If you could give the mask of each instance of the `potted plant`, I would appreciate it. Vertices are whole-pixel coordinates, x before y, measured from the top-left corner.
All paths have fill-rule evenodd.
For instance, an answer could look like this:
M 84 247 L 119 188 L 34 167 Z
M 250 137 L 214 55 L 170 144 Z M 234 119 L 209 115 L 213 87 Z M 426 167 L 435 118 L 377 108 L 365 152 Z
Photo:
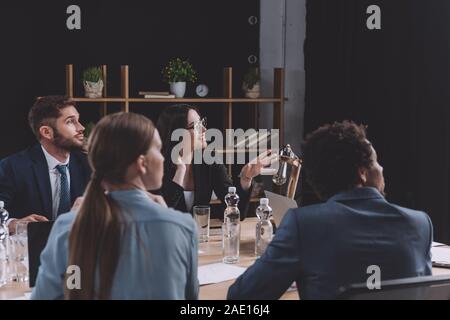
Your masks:
M 86 141 L 87 141 L 90 135 L 90 134 L 94 128 L 95 127 L 95 123 L 91 121 L 90 123 L 89 121 L 89 123 L 85 125 L 84 136 Z
M 102 72 L 100 67 L 91 67 L 84 70 L 82 74 L 82 80 L 85 91 L 85 96 L 89 98 L 98 98 L 102 97 L 102 92 L 104 84 L 103 83 L 103 77 Z
M 170 84 L 170 91 L 174 94 L 176 98 L 180 98 L 184 97 L 185 92 L 186 88 L 186 82 L 194 83 L 197 78 L 197 74 L 192 65 L 188 60 L 179 58 L 174 58 L 169 61 L 167 65 L 163 68 L 162 72 L 164 81 Z
M 251 67 L 244 76 L 243 83 L 243 89 L 246 97 L 251 98 L 258 98 L 260 95 L 260 78 L 259 69 L 256 67 Z

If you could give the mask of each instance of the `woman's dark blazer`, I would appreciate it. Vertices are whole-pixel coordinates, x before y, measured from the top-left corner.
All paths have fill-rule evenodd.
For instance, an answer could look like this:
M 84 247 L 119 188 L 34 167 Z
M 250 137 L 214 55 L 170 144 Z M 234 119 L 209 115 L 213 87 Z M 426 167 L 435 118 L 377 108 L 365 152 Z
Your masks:
M 246 191 L 243 190 L 239 182 L 234 185 L 231 179 L 227 174 L 226 166 L 219 164 L 214 164 L 210 165 L 202 163 L 193 165 L 194 187 L 194 205 L 209 205 L 213 190 L 218 197 L 224 204 L 224 199 L 228 191 L 228 187 L 232 186 L 236 186 L 236 191 L 240 198 L 239 207 L 241 217 L 241 221 L 246 217 L 252 188 Z M 161 193 L 168 206 L 183 212 L 187 212 L 184 196 L 184 188 L 172 181 L 176 170 L 166 168 L 164 175 L 163 184 Z

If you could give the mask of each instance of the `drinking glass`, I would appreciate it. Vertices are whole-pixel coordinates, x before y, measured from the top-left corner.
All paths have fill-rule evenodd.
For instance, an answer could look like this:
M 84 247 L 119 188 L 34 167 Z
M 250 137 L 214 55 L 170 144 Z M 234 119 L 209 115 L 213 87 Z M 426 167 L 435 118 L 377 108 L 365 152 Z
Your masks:
M 199 242 L 208 242 L 209 240 L 210 215 L 210 207 L 208 206 L 194 206 L 193 208 L 193 212 L 194 218 L 197 224 L 198 230 L 198 236 Z

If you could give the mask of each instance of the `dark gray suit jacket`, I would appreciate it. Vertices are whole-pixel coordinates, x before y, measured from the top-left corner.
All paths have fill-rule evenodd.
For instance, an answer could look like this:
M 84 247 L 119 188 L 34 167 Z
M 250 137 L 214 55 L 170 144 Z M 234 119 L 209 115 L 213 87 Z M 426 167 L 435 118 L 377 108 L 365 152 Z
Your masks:
M 48 165 L 40 144 L 37 144 L 25 150 L 10 156 L 0 161 L 0 200 L 5 202 L 5 206 L 9 213 L 11 218 L 22 218 L 30 214 L 37 214 L 45 216 L 51 220 L 52 218 L 52 199 Z M 91 172 L 86 155 L 79 151 L 72 151 L 70 155 L 69 167 L 70 177 L 70 182 L 71 204 L 78 197 L 83 195 L 87 184 L 90 178 Z
M 228 290 L 228 299 L 277 299 L 286 291 L 293 281 L 297 282 L 300 299 L 334 299 L 340 287 L 354 283 L 365 283 L 373 272 L 367 273 L 368 266 L 375 265 L 380 267 L 382 281 L 390 279 L 431 275 L 431 257 L 430 252 L 433 236 L 431 219 L 425 213 L 390 204 L 376 189 L 364 187 L 337 194 L 324 203 L 288 210 L 273 240 L 262 257 L 255 262 Z

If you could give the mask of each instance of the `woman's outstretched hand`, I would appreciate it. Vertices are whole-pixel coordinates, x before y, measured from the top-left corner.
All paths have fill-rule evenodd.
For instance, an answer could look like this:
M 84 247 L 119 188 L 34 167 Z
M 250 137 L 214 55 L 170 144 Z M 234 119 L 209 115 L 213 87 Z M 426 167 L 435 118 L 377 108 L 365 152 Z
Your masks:
M 260 154 L 258 157 L 257 157 L 252 160 L 242 168 L 240 176 L 241 178 L 241 185 L 244 190 L 248 190 L 250 188 L 252 179 L 257 176 L 260 175 L 263 168 L 269 166 L 273 163 L 278 160 L 278 154 L 272 154 L 270 149 Z

